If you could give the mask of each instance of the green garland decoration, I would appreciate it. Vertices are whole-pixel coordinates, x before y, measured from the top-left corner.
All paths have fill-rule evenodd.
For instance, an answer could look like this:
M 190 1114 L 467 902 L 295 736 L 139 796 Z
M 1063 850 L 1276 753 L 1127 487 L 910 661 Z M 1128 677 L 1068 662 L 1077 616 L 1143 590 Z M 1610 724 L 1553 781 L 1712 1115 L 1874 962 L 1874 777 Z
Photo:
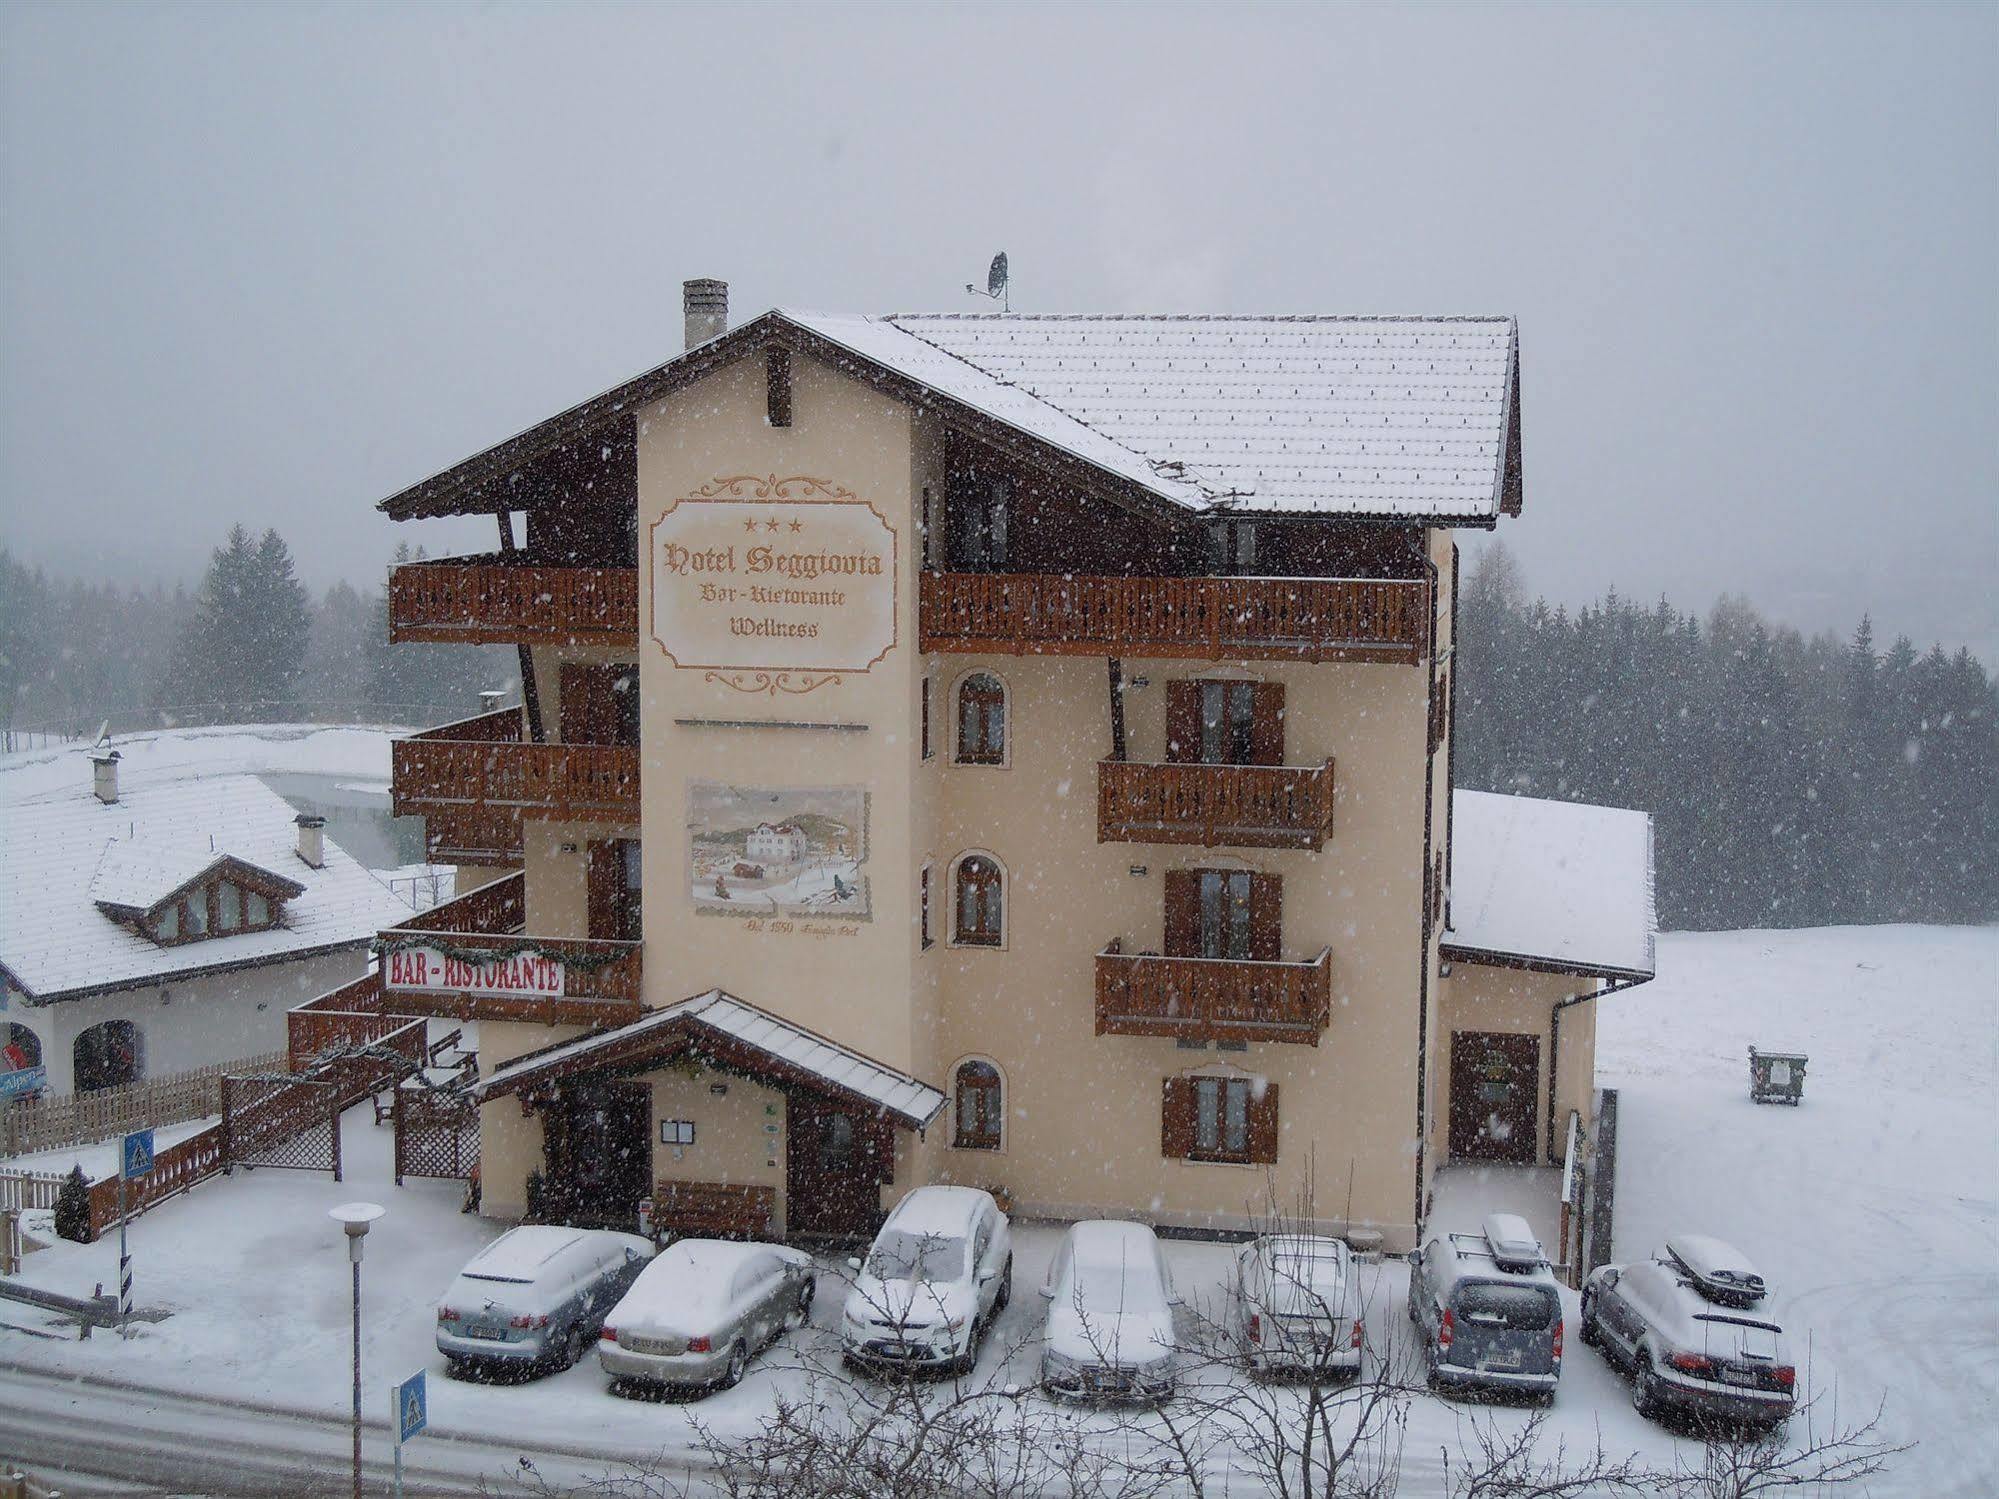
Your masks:
M 443 935 L 414 934 L 393 939 L 377 938 L 371 945 L 372 951 L 380 958 L 421 948 L 434 951 L 448 958 L 476 965 L 522 957 L 547 957 L 564 965 L 565 969 L 589 973 L 604 968 L 629 956 L 628 952 L 586 951 L 545 954 L 531 945 L 512 951 L 497 951 L 489 947 L 462 947 L 451 942 Z

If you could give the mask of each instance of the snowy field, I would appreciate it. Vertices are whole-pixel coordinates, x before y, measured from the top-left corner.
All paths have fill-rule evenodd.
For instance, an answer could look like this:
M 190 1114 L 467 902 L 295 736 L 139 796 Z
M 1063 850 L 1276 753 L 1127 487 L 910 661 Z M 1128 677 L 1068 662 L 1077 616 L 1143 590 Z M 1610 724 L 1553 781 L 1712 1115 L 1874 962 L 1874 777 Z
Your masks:
M 1773 1276 L 1816 1389 L 1836 1389 L 1849 1416 L 1885 1394 L 1891 1435 L 1921 1443 L 1874 1493 L 1983 1496 L 1999 1466 L 1999 1153 L 1990 1098 L 1999 1070 L 1999 930 L 1877 929 L 1668 937 L 1661 942 L 1659 982 L 1608 1002 L 1602 1024 L 1601 1075 L 1622 1093 L 1619 1252 L 1644 1253 L 1669 1231 L 1694 1227 L 1734 1238 Z M 343 1244 L 325 1209 L 366 1196 L 391 1207 L 369 1238 L 364 1281 L 364 1356 L 371 1411 L 390 1382 L 428 1368 L 434 1428 L 499 1435 L 525 1451 L 585 1443 L 610 1458 L 686 1448 L 694 1418 L 726 1433 L 752 1430 L 778 1387 L 799 1381 L 791 1344 L 765 1354 L 739 1389 L 686 1405 L 611 1398 L 595 1362 L 528 1385 L 474 1384 L 447 1379 L 432 1344 L 434 1298 L 496 1226 L 458 1213 L 458 1183 L 388 1181 L 389 1134 L 362 1108 L 347 1116 L 348 1182 L 266 1168 L 211 1182 L 135 1221 L 132 1234 L 138 1302 L 174 1311 L 131 1339 L 56 1340 L 27 1307 L 4 1306 L 0 1361 L 339 1413 L 347 1397 L 347 1279 Z M 1573 1339 L 1548 1435 L 1667 1463 L 1698 1451 L 1630 1410 L 1627 1386 Z M 1010 1378 L 1033 1379 L 1039 1283 L 1059 1235 L 1050 1227 L 1023 1224 L 1016 1235 L 1016 1294 L 981 1363 L 983 1377 L 1014 1347 Z M 1402 1494 L 1437 1493 L 1439 1448 L 1459 1445 L 1471 1407 L 1423 1397 L 1411 1408 Z M 1804 1106 L 1759 1109 L 1746 1101 L 1749 1041 L 1811 1052 Z M 115 1278 L 115 1236 L 94 1246 L 59 1245 L 30 1256 L 24 1279 L 72 1293 Z M 1228 1245 L 1169 1243 L 1180 1289 L 1212 1307 L 1231 1251 Z M 1392 1261 L 1373 1273 L 1370 1341 L 1401 1339 L 1406 1268 Z M 807 1341 L 830 1348 L 841 1292 L 828 1269 Z M 1501 1426 L 1527 1421 L 1525 1409 L 1478 1408 Z
M 163 730 L 115 736 L 113 743 L 121 755 L 120 783 L 132 786 L 204 775 L 293 773 L 345 777 L 366 788 L 386 790 L 390 778 L 391 740 L 409 730 L 397 728 L 270 724 Z M 0 756 L 0 800 L 21 802 L 89 785 L 88 743 L 76 743 Z

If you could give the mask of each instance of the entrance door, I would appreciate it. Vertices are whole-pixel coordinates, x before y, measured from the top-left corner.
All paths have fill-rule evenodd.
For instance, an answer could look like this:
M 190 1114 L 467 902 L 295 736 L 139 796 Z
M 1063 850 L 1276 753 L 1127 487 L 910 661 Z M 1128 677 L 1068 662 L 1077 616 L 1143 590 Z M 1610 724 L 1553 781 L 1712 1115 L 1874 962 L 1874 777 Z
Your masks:
M 789 1105 L 786 1224 L 789 1232 L 864 1237 L 874 1234 L 881 1220 L 880 1197 L 883 1137 L 877 1120 L 801 1094 L 792 1094 Z
M 1451 1083 L 1449 1109 L 1450 1148 L 1453 1158 L 1533 1164 L 1537 1153 L 1536 1107 L 1540 1069 L 1540 1040 L 1536 1036 L 1498 1033 L 1454 1032 L 1452 1038 Z
M 550 1205 L 563 1220 L 575 1226 L 636 1231 L 639 1200 L 649 1194 L 651 1170 L 650 1090 L 643 1084 L 621 1081 L 593 1082 L 584 1079 L 567 1087 L 562 1104 L 550 1112 L 548 1145 Z

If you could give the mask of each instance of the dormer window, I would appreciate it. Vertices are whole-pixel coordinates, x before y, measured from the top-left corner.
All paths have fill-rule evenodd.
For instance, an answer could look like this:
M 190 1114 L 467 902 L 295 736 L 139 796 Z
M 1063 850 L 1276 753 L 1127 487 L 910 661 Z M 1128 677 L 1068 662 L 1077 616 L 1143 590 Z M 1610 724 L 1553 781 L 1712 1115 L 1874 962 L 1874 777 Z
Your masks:
M 231 855 L 153 847 L 141 842 L 115 841 L 109 845 L 91 888 L 98 909 L 157 944 L 172 945 L 281 927 L 285 902 L 305 893 L 303 884 Z

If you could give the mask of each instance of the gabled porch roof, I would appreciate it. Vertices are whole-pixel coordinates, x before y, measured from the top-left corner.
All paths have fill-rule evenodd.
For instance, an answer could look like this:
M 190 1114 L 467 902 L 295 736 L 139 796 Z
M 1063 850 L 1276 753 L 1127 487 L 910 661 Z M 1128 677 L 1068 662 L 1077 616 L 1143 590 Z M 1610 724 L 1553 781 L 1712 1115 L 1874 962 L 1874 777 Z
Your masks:
M 946 1095 L 932 1086 L 716 988 L 619 1026 L 608 1027 L 506 1062 L 470 1090 L 479 1103 L 571 1076 L 610 1069 L 643 1070 L 691 1052 L 781 1086 L 799 1086 L 876 1109 L 912 1128 L 924 1128 L 945 1107 Z

